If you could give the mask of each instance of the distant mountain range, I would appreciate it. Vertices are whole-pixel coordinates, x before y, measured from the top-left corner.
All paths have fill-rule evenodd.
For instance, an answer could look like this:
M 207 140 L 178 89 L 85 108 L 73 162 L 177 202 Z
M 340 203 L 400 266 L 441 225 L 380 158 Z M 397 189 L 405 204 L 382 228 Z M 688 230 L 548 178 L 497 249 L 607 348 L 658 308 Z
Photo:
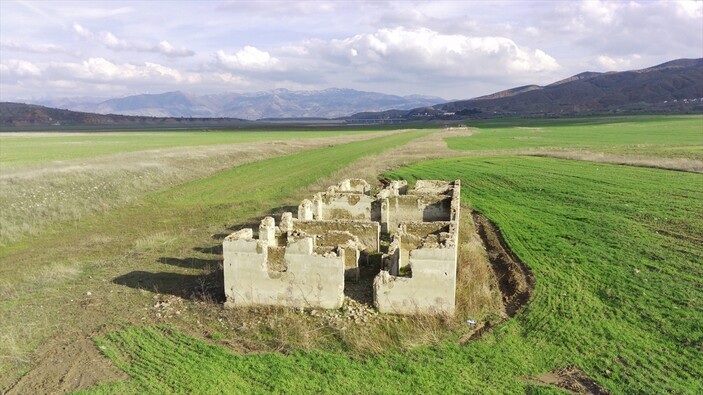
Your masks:
M 703 58 L 697 59 L 679 59 L 641 70 L 602 73 L 594 72 L 585 72 L 546 86 L 531 85 L 519 87 L 472 99 L 452 102 L 413 110 L 403 115 L 410 118 L 422 116 L 436 116 L 449 113 L 466 116 L 554 116 L 617 113 L 702 111 L 703 107 Z
M 0 129 L 31 126 L 67 126 L 71 127 L 78 126 L 90 127 L 95 126 L 137 127 L 159 128 L 163 127 L 176 128 L 183 127 L 187 128 L 200 127 L 206 128 L 224 126 L 228 128 L 251 127 L 255 122 L 232 118 L 211 118 L 153 117 L 90 113 L 73 111 L 23 103 L 0 102 Z
M 164 117 L 221 117 L 240 118 L 252 120 L 266 118 L 334 118 L 347 116 L 364 111 L 382 111 L 390 109 L 408 110 L 419 107 L 435 105 L 447 101 L 439 97 L 414 95 L 408 96 L 399 96 L 345 89 L 334 88 L 318 91 L 294 91 L 283 89 L 252 93 L 229 93 L 206 95 L 195 95 L 178 91 L 159 94 L 144 94 L 106 100 L 102 99 L 84 98 L 55 99 L 31 102 L 34 104 L 90 113 Z
M 703 58 L 697 59 L 679 59 L 641 70 L 602 73 L 585 72 L 546 86 L 531 85 L 519 87 L 472 99 L 439 104 L 443 99 L 436 97 L 414 96 L 403 97 L 345 89 L 329 89 L 322 91 L 299 92 L 283 90 L 246 94 L 225 94 L 198 96 L 175 92 L 153 95 L 140 95 L 117 99 L 97 101 L 87 98 L 45 102 L 47 105 L 84 111 L 78 112 L 18 103 L 0 103 L 0 127 L 35 125 L 81 125 L 114 124 L 208 126 L 228 125 L 235 127 L 259 125 L 264 123 L 247 122 L 242 119 L 303 118 L 341 118 L 333 121 L 326 121 L 326 125 L 349 123 L 379 123 L 436 120 L 457 120 L 475 118 L 538 116 L 542 117 L 579 116 L 597 114 L 634 114 L 647 112 L 678 113 L 703 113 Z M 102 115 L 94 113 L 129 114 L 133 115 Z M 309 124 L 323 125 L 313 120 Z

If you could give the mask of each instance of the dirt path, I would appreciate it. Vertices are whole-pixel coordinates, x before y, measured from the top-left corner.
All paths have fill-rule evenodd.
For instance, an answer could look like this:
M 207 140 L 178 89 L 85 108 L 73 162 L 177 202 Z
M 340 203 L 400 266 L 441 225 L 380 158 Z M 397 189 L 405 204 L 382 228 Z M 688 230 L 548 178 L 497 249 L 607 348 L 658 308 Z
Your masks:
M 39 348 L 31 357 L 33 369 L 16 382 L 9 393 L 59 393 L 92 387 L 98 383 L 125 378 L 123 374 L 113 366 L 107 358 L 101 356 L 90 339 L 94 333 L 77 330 L 75 332 L 58 334 Z M 448 149 L 443 139 L 451 135 L 469 135 L 471 130 L 453 130 L 436 132 L 402 146 L 387 151 L 382 154 L 353 163 L 331 176 L 300 192 L 304 196 L 319 189 L 346 177 L 362 177 L 372 181 L 381 173 L 416 161 L 465 155 Z M 498 261 L 491 260 L 508 314 L 512 316 L 528 299 L 534 282 L 529 271 L 512 256 L 494 227 L 473 217 L 482 238 L 489 235 L 485 241 L 489 257 L 500 257 Z M 76 289 L 81 313 L 75 320 L 79 322 L 103 322 L 107 311 L 121 315 L 134 311 L 134 316 L 129 319 L 122 317 L 117 318 L 124 324 L 135 324 L 154 321 L 150 314 L 157 315 L 159 321 L 165 312 L 155 307 L 146 309 L 148 313 L 133 310 L 140 297 L 114 282 L 109 282 L 92 291 L 92 296 L 87 296 L 84 289 Z M 182 304 L 178 308 L 182 314 L 179 319 L 185 323 L 189 320 L 203 320 L 202 312 L 193 312 L 187 299 L 173 297 Z M 189 274 L 181 276 L 185 278 L 198 277 Z M 136 298 L 130 302 L 126 296 Z M 218 312 L 206 312 L 207 316 Z M 485 330 L 491 328 L 490 324 L 485 326 Z M 158 302 L 153 306 L 162 306 Z M 248 157 L 252 161 L 257 159 Z
M 463 136 L 470 136 L 474 131 L 469 128 L 453 128 L 438 131 L 421 138 L 413 140 L 402 146 L 394 148 L 372 157 L 364 158 L 347 166 L 328 177 L 324 178 L 309 186 L 304 192 L 304 196 L 324 190 L 330 185 L 336 184 L 339 180 L 347 178 L 363 178 L 372 184 L 379 175 L 385 172 L 417 162 L 428 160 L 462 156 L 467 156 L 466 152 L 458 151 L 449 149 L 444 139 L 448 137 Z
M 17 322 L 12 333 L 7 333 L 18 346 L 25 347 L 41 335 L 42 331 L 61 326 L 69 330 L 54 334 L 29 355 L 22 350 L 1 357 L 0 362 L 29 361 L 32 369 L 17 380 L 10 374 L 0 375 L 0 390 L 12 387 L 12 393 L 57 393 L 91 387 L 101 382 L 124 376 L 106 358 L 101 356 L 89 339 L 110 330 L 98 323 L 118 322 L 122 325 L 134 325 L 164 321 L 168 318 L 160 310 L 153 307 L 138 308 L 144 305 L 144 291 L 134 290 L 109 280 L 113 273 L 123 275 L 130 267 L 113 267 L 114 263 L 132 259 L 117 257 L 113 259 L 108 257 L 94 264 L 105 265 L 100 271 L 103 278 L 89 278 L 79 284 L 68 283 L 58 292 L 52 293 L 49 305 L 60 306 L 59 311 L 44 311 L 46 303 L 38 299 L 29 301 L 20 308 L 7 312 L 5 319 Z M 144 152 L 74 162 L 50 169 L 22 171 L 11 174 L 3 174 L 8 182 L 30 188 L 39 181 L 46 181 L 48 186 L 55 186 L 51 181 L 68 175 L 82 177 L 80 181 L 90 185 L 97 179 L 134 171 L 143 176 L 141 169 L 157 168 L 175 174 L 176 178 L 159 179 L 164 173 L 157 174 L 152 184 L 133 189 L 130 197 L 134 199 L 154 189 L 156 185 L 165 185 L 205 176 L 223 168 L 330 145 L 370 139 L 378 136 L 405 132 L 396 131 L 337 137 L 277 142 L 266 142 L 197 149 L 176 149 L 147 151 L 153 156 L 146 160 Z M 178 320 L 187 326 L 195 326 L 206 316 L 218 314 L 217 305 L 194 306 L 186 301 Z M 198 270 L 187 269 L 193 262 L 189 262 L 177 273 L 148 273 L 154 282 L 175 282 L 182 285 L 199 279 Z M 26 292 L 17 287 L 15 297 L 20 297 Z M 24 273 L 23 268 L 16 268 L 11 274 Z M 169 262 L 163 264 L 180 266 L 181 262 Z M 4 341 L 4 334 L 0 334 L 0 341 Z

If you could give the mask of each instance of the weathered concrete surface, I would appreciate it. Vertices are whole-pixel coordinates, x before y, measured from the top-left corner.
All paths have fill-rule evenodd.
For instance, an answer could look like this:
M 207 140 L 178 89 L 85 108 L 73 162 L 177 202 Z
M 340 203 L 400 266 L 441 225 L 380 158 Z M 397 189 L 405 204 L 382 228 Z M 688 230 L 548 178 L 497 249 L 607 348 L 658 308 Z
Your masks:
M 340 308 L 343 300 L 345 252 L 340 249 L 337 254 L 331 252 L 323 256 L 314 253 L 315 246 L 313 237 L 302 235 L 290 238 L 283 252 L 284 270 L 276 270 L 269 254 L 273 248 L 279 248 L 263 239 L 254 239 L 252 229 L 245 229 L 228 236 L 223 242 L 225 294 L 227 299 L 226 306 L 270 305 L 296 307 Z M 267 231 L 271 221 L 262 221 L 262 228 Z M 265 232 L 263 237 L 269 237 L 271 233 Z
M 316 194 L 313 200 L 313 205 L 314 219 L 319 220 L 350 219 L 371 221 L 373 213 L 373 206 L 375 199 L 367 195 L 355 193 L 335 193 L 327 192 Z
M 380 245 L 379 239 L 380 235 L 380 227 L 378 223 L 373 222 L 342 220 L 305 221 L 293 220 L 293 229 L 298 230 L 310 235 L 323 235 L 328 232 L 348 232 L 357 237 L 363 246 L 362 250 L 375 251 L 380 251 Z
M 456 248 L 421 248 L 410 251 L 409 256 L 409 265 L 411 269 L 412 277 L 394 276 L 388 271 L 382 270 L 374 281 L 374 305 L 381 313 L 413 314 L 424 313 L 453 315 L 455 308 L 456 282 Z
M 393 236 L 388 252 L 383 258 L 383 268 L 374 281 L 374 304 L 381 313 L 416 314 L 422 313 L 454 315 L 455 308 L 457 256 L 460 201 L 460 184 L 458 180 L 450 183 L 439 181 L 417 181 L 415 189 L 404 195 L 391 191 L 379 194 L 384 200 L 382 207 L 382 216 L 387 222 L 388 229 Z
M 374 281 L 374 304 L 381 313 L 412 314 L 424 313 L 435 314 L 454 314 L 456 293 L 456 267 L 457 263 L 456 228 L 452 227 L 451 231 L 443 234 L 443 241 L 437 245 L 427 246 L 425 242 L 421 247 L 409 251 L 405 255 L 402 246 L 401 237 L 396 237 L 391 245 L 391 253 L 388 258 L 389 268 L 381 271 Z M 407 264 L 409 276 L 401 275 L 405 266 L 404 258 L 409 260 Z M 434 235 L 427 236 L 439 241 Z
M 257 305 L 333 308 L 340 307 L 343 299 L 344 281 L 358 281 L 360 260 L 363 254 L 381 251 L 380 232 L 392 235 L 391 243 L 382 258 L 380 272 L 373 284 L 374 304 L 382 312 L 402 314 L 428 313 L 435 314 L 454 314 L 455 303 L 460 181 L 418 180 L 414 189 L 409 190 L 406 181 L 392 181 L 372 198 L 370 185 L 363 180 L 353 179 L 344 181 L 300 203 L 297 219 L 290 213 L 283 213 L 279 228 L 270 216 L 261 221 L 258 239 L 254 239 L 252 229 L 246 229 L 229 235 L 223 243 L 225 287 L 228 305 L 238 306 Z

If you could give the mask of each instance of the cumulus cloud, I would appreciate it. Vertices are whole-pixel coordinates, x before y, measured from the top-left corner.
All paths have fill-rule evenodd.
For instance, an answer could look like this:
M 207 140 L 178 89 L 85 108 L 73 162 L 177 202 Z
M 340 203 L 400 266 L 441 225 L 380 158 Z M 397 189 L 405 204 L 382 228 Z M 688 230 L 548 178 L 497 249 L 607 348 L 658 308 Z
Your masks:
M 178 7 L 164 7 L 158 2 L 134 2 L 125 7 L 103 2 L 6 2 L 0 14 L 3 86 L 0 96 L 19 91 L 25 97 L 59 88 L 70 95 L 84 94 L 113 85 L 122 92 L 175 90 L 188 83 L 188 89 L 205 93 L 234 89 L 258 90 L 279 87 L 311 89 L 346 87 L 400 94 L 423 93 L 455 98 L 473 97 L 528 83 L 547 84 L 583 71 L 623 70 L 647 67 L 673 59 L 703 57 L 703 1 L 677 0 L 577 0 L 566 2 L 529 2 L 508 0 L 496 2 L 426 0 L 400 1 L 286 1 L 248 2 L 224 1 L 218 2 L 185 2 Z M 75 91 L 67 88 L 73 80 Z
M 700 21 L 701 18 L 703 18 L 703 2 L 699 0 L 678 0 L 680 1 L 675 1 L 677 14 L 680 16 Z
M 39 77 L 42 73 L 39 67 L 32 63 L 27 61 L 14 59 L 11 59 L 6 62 L 0 63 L 0 75 L 3 75 L 17 77 Z
M 172 68 L 155 63 L 147 62 L 142 64 L 122 63 L 115 63 L 103 58 L 91 58 L 79 63 L 63 62 L 51 63 L 46 66 L 50 74 L 57 75 L 89 81 L 136 81 L 159 80 L 167 82 L 182 83 L 193 83 L 199 81 L 199 76 L 195 74 L 184 73 Z
M 504 75 L 547 72 L 559 69 L 559 65 L 555 59 L 541 50 L 537 49 L 522 48 L 509 38 L 494 36 L 469 36 L 457 34 L 443 34 L 426 28 L 408 29 L 400 27 L 391 29 L 381 29 L 374 33 L 364 34 L 341 40 L 321 41 L 310 41 L 293 51 L 312 57 L 320 57 L 339 66 L 353 66 L 363 72 L 376 73 L 385 73 L 401 71 L 415 73 L 418 78 L 423 76 L 430 79 L 437 75 L 460 77 L 503 74 Z
M 260 71 L 266 71 L 276 69 L 279 65 L 279 59 L 271 56 L 268 52 L 260 50 L 252 46 L 247 46 L 233 54 L 228 54 L 222 50 L 218 50 L 215 55 L 218 65 L 231 70 Z
M 202 77 L 197 73 L 183 72 L 157 63 L 145 62 L 141 64 L 123 63 L 115 63 L 103 58 L 90 58 L 81 62 L 61 62 L 35 63 L 23 60 L 12 59 L 6 62 L 0 63 L 0 70 L 4 75 L 34 79 L 40 78 L 48 82 L 74 80 L 99 83 L 112 82 L 152 82 L 156 81 L 170 83 L 186 83 L 190 84 L 199 82 Z
M 75 22 L 72 26 L 72 31 L 77 35 L 82 38 L 97 42 L 109 49 L 116 51 L 123 51 L 146 52 L 157 53 L 169 57 L 188 57 L 192 56 L 196 53 L 189 49 L 182 47 L 179 48 L 175 47 L 167 41 L 162 41 L 155 45 L 151 45 L 143 43 L 129 41 L 116 37 L 112 32 L 106 31 L 102 31 L 95 33 L 81 25 Z
M 620 71 L 634 68 L 637 63 L 642 57 L 638 54 L 634 54 L 626 57 L 612 57 L 604 55 L 600 55 L 596 59 L 598 63 L 604 70 L 609 71 Z

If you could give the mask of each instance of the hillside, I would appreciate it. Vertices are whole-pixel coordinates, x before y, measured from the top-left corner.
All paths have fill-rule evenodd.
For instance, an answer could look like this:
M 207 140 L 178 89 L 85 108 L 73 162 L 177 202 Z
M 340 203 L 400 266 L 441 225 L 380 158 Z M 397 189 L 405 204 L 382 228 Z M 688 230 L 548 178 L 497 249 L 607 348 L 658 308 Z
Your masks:
M 56 126 L 65 125 L 156 125 L 203 124 L 229 124 L 247 122 L 239 119 L 209 118 L 177 118 L 173 117 L 159 118 L 140 116 L 130 116 L 109 114 L 108 115 L 73 111 L 20 103 L 0 102 L 0 127 L 14 127 L 29 126 L 52 125 Z
M 34 103 L 73 110 L 97 113 L 165 117 L 219 117 L 240 118 L 252 120 L 266 118 L 336 118 L 360 112 L 381 111 L 392 109 L 409 110 L 416 107 L 433 105 L 447 101 L 438 97 L 414 95 L 400 96 L 346 89 L 333 88 L 319 91 L 293 91 L 285 89 L 250 93 L 229 93 L 206 95 L 196 95 L 178 91 L 158 94 L 143 94 L 100 101 L 90 98 L 83 101 L 72 99 L 54 99 Z
M 703 108 L 700 101 L 703 96 L 703 59 L 680 59 L 645 69 L 620 72 L 609 72 L 605 73 L 587 72 L 544 86 L 530 85 L 468 100 L 458 101 L 432 107 L 436 113 L 454 112 L 467 115 L 482 113 L 517 116 L 532 115 L 564 115 L 648 111 L 667 111 L 692 110 Z M 414 110 L 411 114 L 426 112 L 425 108 Z M 684 105 L 690 102 L 690 106 Z

